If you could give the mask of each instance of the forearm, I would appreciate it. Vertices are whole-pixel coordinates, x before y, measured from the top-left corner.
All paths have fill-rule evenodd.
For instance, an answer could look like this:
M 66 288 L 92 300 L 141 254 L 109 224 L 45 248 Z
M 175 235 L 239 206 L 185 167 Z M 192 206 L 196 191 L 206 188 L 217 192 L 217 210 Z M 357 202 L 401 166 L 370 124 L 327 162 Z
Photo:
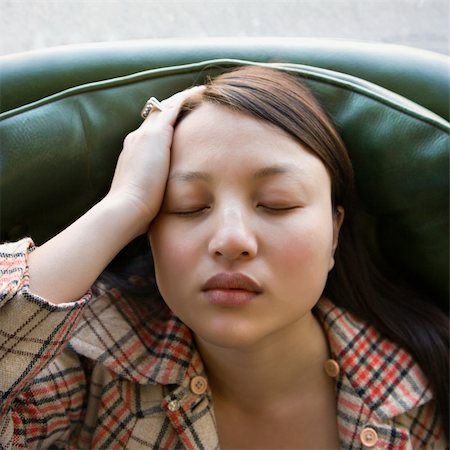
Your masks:
M 62 303 L 76 300 L 85 293 L 117 253 L 138 235 L 144 233 L 159 210 L 163 197 L 169 169 L 173 127 L 180 107 L 186 98 L 201 91 L 204 87 L 197 87 L 177 93 L 163 102 L 163 110 L 152 114 L 143 122 L 139 128 L 127 136 L 117 164 L 110 191 L 106 198 L 99 203 L 68 228 L 33 252 L 29 257 L 30 291 L 54 303 Z
M 121 201 L 107 197 L 97 204 L 70 226 L 59 234 L 32 252 L 29 256 L 30 291 L 35 294 L 55 304 L 75 301 L 84 295 L 115 255 L 133 239 L 144 231 L 143 227 L 144 219 L 139 217 L 133 209 L 125 208 Z

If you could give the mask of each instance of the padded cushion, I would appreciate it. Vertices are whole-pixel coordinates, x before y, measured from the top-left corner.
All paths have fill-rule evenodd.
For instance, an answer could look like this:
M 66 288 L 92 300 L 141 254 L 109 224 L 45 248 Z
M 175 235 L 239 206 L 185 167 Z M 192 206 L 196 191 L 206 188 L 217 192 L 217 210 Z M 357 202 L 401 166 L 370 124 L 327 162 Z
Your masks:
M 0 58 L 2 85 L 0 111 L 3 112 L 43 98 L 68 88 L 91 82 L 109 79 L 159 67 L 166 67 L 220 58 L 243 59 L 262 62 L 294 63 L 314 66 L 352 75 L 377 84 L 401 95 L 448 119 L 450 87 L 448 77 L 448 57 L 433 52 L 396 45 L 338 39 L 272 38 L 226 38 L 160 39 L 81 44 L 10 55 Z
M 215 60 L 151 70 L 74 87 L 4 113 L 0 115 L 0 130 L 2 143 L 1 166 L 2 240 L 13 240 L 29 234 L 39 244 L 64 228 L 103 196 L 107 191 L 124 137 L 140 124 L 140 109 L 150 95 L 162 99 L 193 84 L 202 83 L 206 75 L 218 74 L 226 68 L 249 62 L 233 60 Z M 342 134 L 354 164 L 358 186 L 367 217 L 367 238 L 380 263 L 387 261 L 422 282 L 435 297 L 437 303 L 445 308 L 448 296 L 448 174 L 449 123 L 437 115 L 391 92 L 363 80 L 344 74 L 314 67 L 291 64 L 272 64 L 304 79 L 318 97 Z

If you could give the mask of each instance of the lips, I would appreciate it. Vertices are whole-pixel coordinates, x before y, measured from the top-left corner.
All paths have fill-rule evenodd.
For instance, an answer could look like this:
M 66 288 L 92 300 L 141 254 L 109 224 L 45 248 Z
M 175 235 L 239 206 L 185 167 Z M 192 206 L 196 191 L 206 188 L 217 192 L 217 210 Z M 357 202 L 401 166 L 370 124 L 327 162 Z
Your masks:
M 247 275 L 240 273 L 223 272 L 215 275 L 206 282 L 202 288 L 207 300 L 212 304 L 225 307 L 234 307 L 246 305 L 252 301 L 256 296 L 262 292 L 262 288 L 257 282 Z
M 212 277 L 203 285 L 202 289 L 203 291 L 214 290 L 241 290 L 256 293 L 261 293 L 262 289 L 260 285 L 254 280 L 250 277 L 244 274 L 236 272 L 223 272 L 217 274 Z

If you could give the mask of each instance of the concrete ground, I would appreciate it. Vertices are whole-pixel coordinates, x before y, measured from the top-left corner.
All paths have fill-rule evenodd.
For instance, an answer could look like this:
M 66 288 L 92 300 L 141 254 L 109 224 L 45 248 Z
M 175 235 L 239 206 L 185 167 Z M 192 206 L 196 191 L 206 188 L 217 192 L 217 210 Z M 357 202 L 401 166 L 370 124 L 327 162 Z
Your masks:
M 412 46 L 449 54 L 449 0 L 239 0 L 146 0 L 0 0 L 0 55 L 59 45 L 89 42 L 173 37 L 262 36 L 330 37 L 395 43 Z

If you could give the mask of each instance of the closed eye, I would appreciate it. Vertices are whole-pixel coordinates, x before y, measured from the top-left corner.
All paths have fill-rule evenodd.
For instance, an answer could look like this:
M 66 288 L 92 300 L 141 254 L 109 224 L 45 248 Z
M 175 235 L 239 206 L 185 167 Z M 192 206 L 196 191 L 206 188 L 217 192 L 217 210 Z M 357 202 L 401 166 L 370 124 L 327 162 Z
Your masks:
M 209 206 L 205 206 L 207 207 L 202 207 L 185 210 L 173 211 L 172 214 L 179 216 L 184 216 L 186 217 L 199 215 L 204 212 L 206 212 L 209 208 Z
M 261 204 L 257 204 L 258 207 L 263 209 L 268 212 L 276 214 L 277 213 L 281 213 L 291 211 L 301 207 L 300 205 L 284 206 L 270 206 Z

